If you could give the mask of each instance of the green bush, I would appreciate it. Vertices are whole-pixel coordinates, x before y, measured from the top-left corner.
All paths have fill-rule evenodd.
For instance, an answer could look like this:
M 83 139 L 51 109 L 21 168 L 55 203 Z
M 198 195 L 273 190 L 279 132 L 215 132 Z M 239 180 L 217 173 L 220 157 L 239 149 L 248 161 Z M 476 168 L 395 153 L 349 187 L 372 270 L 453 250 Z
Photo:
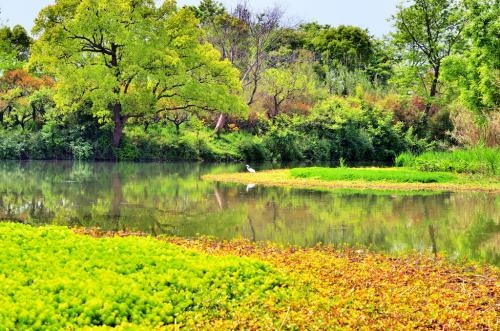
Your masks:
M 272 161 L 290 162 L 293 161 L 302 160 L 303 156 L 302 151 L 304 146 L 303 143 L 303 137 L 300 131 L 296 130 L 296 121 L 301 119 L 295 118 L 290 118 L 284 115 L 282 115 L 274 118 L 274 123 L 266 134 L 263 139 L 266 149 L 269 150 Z
M 72 151 L 73 157 L 76 160 L 89 160 L 93 158 L 93 149 L 92 144 L 86 141 L 80 140 L 75 141 L 70 143 L 70 147 Z
M 238 151 L 239 153 L 245 161 L 256 163 L 260 163 L 269 160 L 270 156 L 270 152 L 266 147 L 262 139 L 258 137 L 246 137 L 238 143 Z

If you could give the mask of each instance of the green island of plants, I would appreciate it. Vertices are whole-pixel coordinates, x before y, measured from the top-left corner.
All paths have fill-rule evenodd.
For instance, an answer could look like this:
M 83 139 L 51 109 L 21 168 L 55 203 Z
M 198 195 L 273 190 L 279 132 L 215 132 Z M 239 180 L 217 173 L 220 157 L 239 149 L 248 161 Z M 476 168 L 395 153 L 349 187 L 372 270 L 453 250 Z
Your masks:
M 214 329 L 278 330 L 317 329 L 366 329 L 374 330 L 397 329 L 474 329 L 493 330 L 498 324 L 497 298 L 500 294 L 499 271 L 496 267 L 465 264 L 461 266 L 448 263 L 445 259 L 417 255 L 394 257 L 357 250 L 320 247 L 305 249 L 258 244 L 237 240 L 229 241 L 193 240 L 170 237 L 158 239 L 124 234 L 112 235 L 94 230 L 73 231 L 67 228 L 50 226 L 34 228 L 19 224 L 1 223 L 0 228 L 0 259 L 2 266 L 0 273 L 0 326 L 4 330 L 117 329 L 127 330 Z
M 426 191 L 480 191 L 496 193 L 500 191 L 500 182 L 498 178 L 489 176 L 476 178 L 468 175 L 441 172 L 437 173 L 427 173 L 411 169 L 397 168 L 330 168 L 313 167 L 309 168 L 301 168 L 270 170 L 254 173 L 242 173 L 212 174 L 204 175 L 202 179 L 213 181 L 239 183 L 246 184 L 250 183 L 267 186 L 280 186 L 294 188 L 328 190 L 352 190 L 388 193 L 392 194 L 396 192 L 415 193 Z
M 355 189 L 386 192 L 403 191 L 407 192 L 428 190 L 439 191 L 462 191 L 467 190 L 477 191 L 500 192 L 500 176 L 498 175 L 500 167 L 500 150 L 496 148 L 474 148 L 472 149 L 449 152 L 428 152 L 416 156 L 406 153 L 400 154 L 396 159 L 396 167 L 386 168 L 373 167 L 365 168 L 351 168 L 343 166 L 335 168 L 325 167 L 312 167 L 271 170 L 253 173 L 209 174 L 202 177 L 207 180 L 226 182 L 249 183 L 268 185 L 304 188 L 343 190 Z

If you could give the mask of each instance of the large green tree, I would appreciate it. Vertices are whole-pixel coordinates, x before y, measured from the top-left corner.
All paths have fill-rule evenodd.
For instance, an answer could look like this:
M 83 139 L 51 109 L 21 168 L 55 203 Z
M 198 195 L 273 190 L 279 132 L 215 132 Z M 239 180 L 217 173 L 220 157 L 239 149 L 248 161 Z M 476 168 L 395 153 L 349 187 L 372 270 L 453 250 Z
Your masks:
M 153 116 L 169 111 L 181 109 L 191 111 L 220 111 L 230 113 L 240 113 L 247 110 L 239 95 L 241 89 L 238 72 L 228 61 L 221 60 L 218 51 L 204 40 L 204 35 L 198 26 L 198 21 L 190 10 L 176 8 L 175 1 L 166 1 L 158 8 L 153 0 L 57 0 L 55 4 L 42 10 L 35 22 L 34 32 L 39 36 L 33 47 L 32 66 L 55 75 L 57 83 L 55 99 L 59 107 L 66 111 L 74 111 L 86 104 L 91 104 L 91 113 L 103 121 L 112 121 L 114 125 L 112 143 L 115 148 L 119 146 L 125 125 L 129 119 L 148 120 Z
M 500 111 L 500 0 L 465 0 L 467 23 L 464 30 L 465 43 L 466 47 L 464 51 L 446 59 L 443 74 L 448 83 L 457 86 L 462 100 L 469 109 L 473 110 L 476 114 L 485 115 L 494 111 Z
M 427 94 L 431 99 L 437 95 L 443 59 L 451 54 L 454 47 L 460 40 L 464 24 L 463 7 L 459 0 L 412 0 L 407 2 L 407 6 L 399 5 L 398 11 L 392 18 L 396 30 L 392 35 L 394 43 L 399 49 L 406 65 L 418 69 L 412 72 L 421 75 L 420 80 L 423 84 Z M 431 75 L 430 83 L 427 87 L 426 76 L 430 69 Z M 430 112 L 431 100 L 426 104 L 426 113 Z

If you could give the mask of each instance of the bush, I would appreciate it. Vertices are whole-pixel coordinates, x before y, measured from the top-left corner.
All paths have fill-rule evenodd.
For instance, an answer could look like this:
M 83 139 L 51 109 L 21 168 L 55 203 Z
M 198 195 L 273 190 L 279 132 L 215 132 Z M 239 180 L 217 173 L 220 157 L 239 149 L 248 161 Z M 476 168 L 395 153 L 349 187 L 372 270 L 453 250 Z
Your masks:
M 267 312 L 264 307 L 255 305 L 255 302 L 272 302 L 278 304 L 286 297 L 287 279 L 267 264 L 253 260 L 234 257 L 217 257 L 185 250 L 150 238 L 116 238 L 98 239 L 76 235 L 66 228 L 58 227 L 32 228 L 22 225 L 0 223 L 0 261 L 10 261 L 2 264 L 0 289 L 5 295 L 0 296 L 0 325 L 7 330 L 49 330 L 121 327 L 125 329 L 162 329 L 167 325 L 197 330 L 194 324 L 209 323 L 212 319 L 223 320 L 231 313 L 243 316 L 256 313 L 263 317 Z
M 302 143 L 303 139 L 300 133 L 292 128 L 292 120 L 284 116 L 279 116 L 275 118 L 276 123 L 272 125 L 269 131 L 264 138 L 264 143 L 266 147 L 270 152 L 272 161 L 276 161 L 287 162 L 301 160 L 303 159 L 302 149 L 303 145 Z
M 91 143 L 79 139 L 79 140 L 70 143 L 70 147 L 72 151 L 73 157 L 76 160 L 89 160 L 93 158 L 93 148 Z
M 269 160 L 270 156 L 270 152 L 266 147 L 262 139 L 258 137 L 246 137 L 239 142 L 237 146 L 239 154 L 241 155 L 244 160 L 249 162 L 258 163 L 263 162 Z

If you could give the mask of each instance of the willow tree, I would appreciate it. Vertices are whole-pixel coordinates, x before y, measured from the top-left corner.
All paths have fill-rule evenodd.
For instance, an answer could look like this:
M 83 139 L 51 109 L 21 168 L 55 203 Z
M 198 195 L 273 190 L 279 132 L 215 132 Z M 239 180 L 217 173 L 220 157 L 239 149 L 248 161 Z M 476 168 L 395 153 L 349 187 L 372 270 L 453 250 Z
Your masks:
M 194 111 L 198 110 L 237 113 L 247 111 L 239 95 L 241 88 L 238 71 L 227 61 L 221 60 L 218 51 L 204 40 L 203 32 L 198 28 L 198 22 L 190 10 L 176 8 L 175 1 L 166 1 L 158 8 L 153 0 L 57 0 L 55 4 L 47 7 L 40 12 L 33 31 L 39 37 L 33 46 L 31 62 L 33 67 L 53 74 L 57 80 L 55 100 L 62 111 L 71 112 L 89 103 L 91 113 L 102 121 L 114 122 L 112 145 L 118 148 L 126 122 L 130 119 L 144 120 L 168 111 L 181 110 Z

